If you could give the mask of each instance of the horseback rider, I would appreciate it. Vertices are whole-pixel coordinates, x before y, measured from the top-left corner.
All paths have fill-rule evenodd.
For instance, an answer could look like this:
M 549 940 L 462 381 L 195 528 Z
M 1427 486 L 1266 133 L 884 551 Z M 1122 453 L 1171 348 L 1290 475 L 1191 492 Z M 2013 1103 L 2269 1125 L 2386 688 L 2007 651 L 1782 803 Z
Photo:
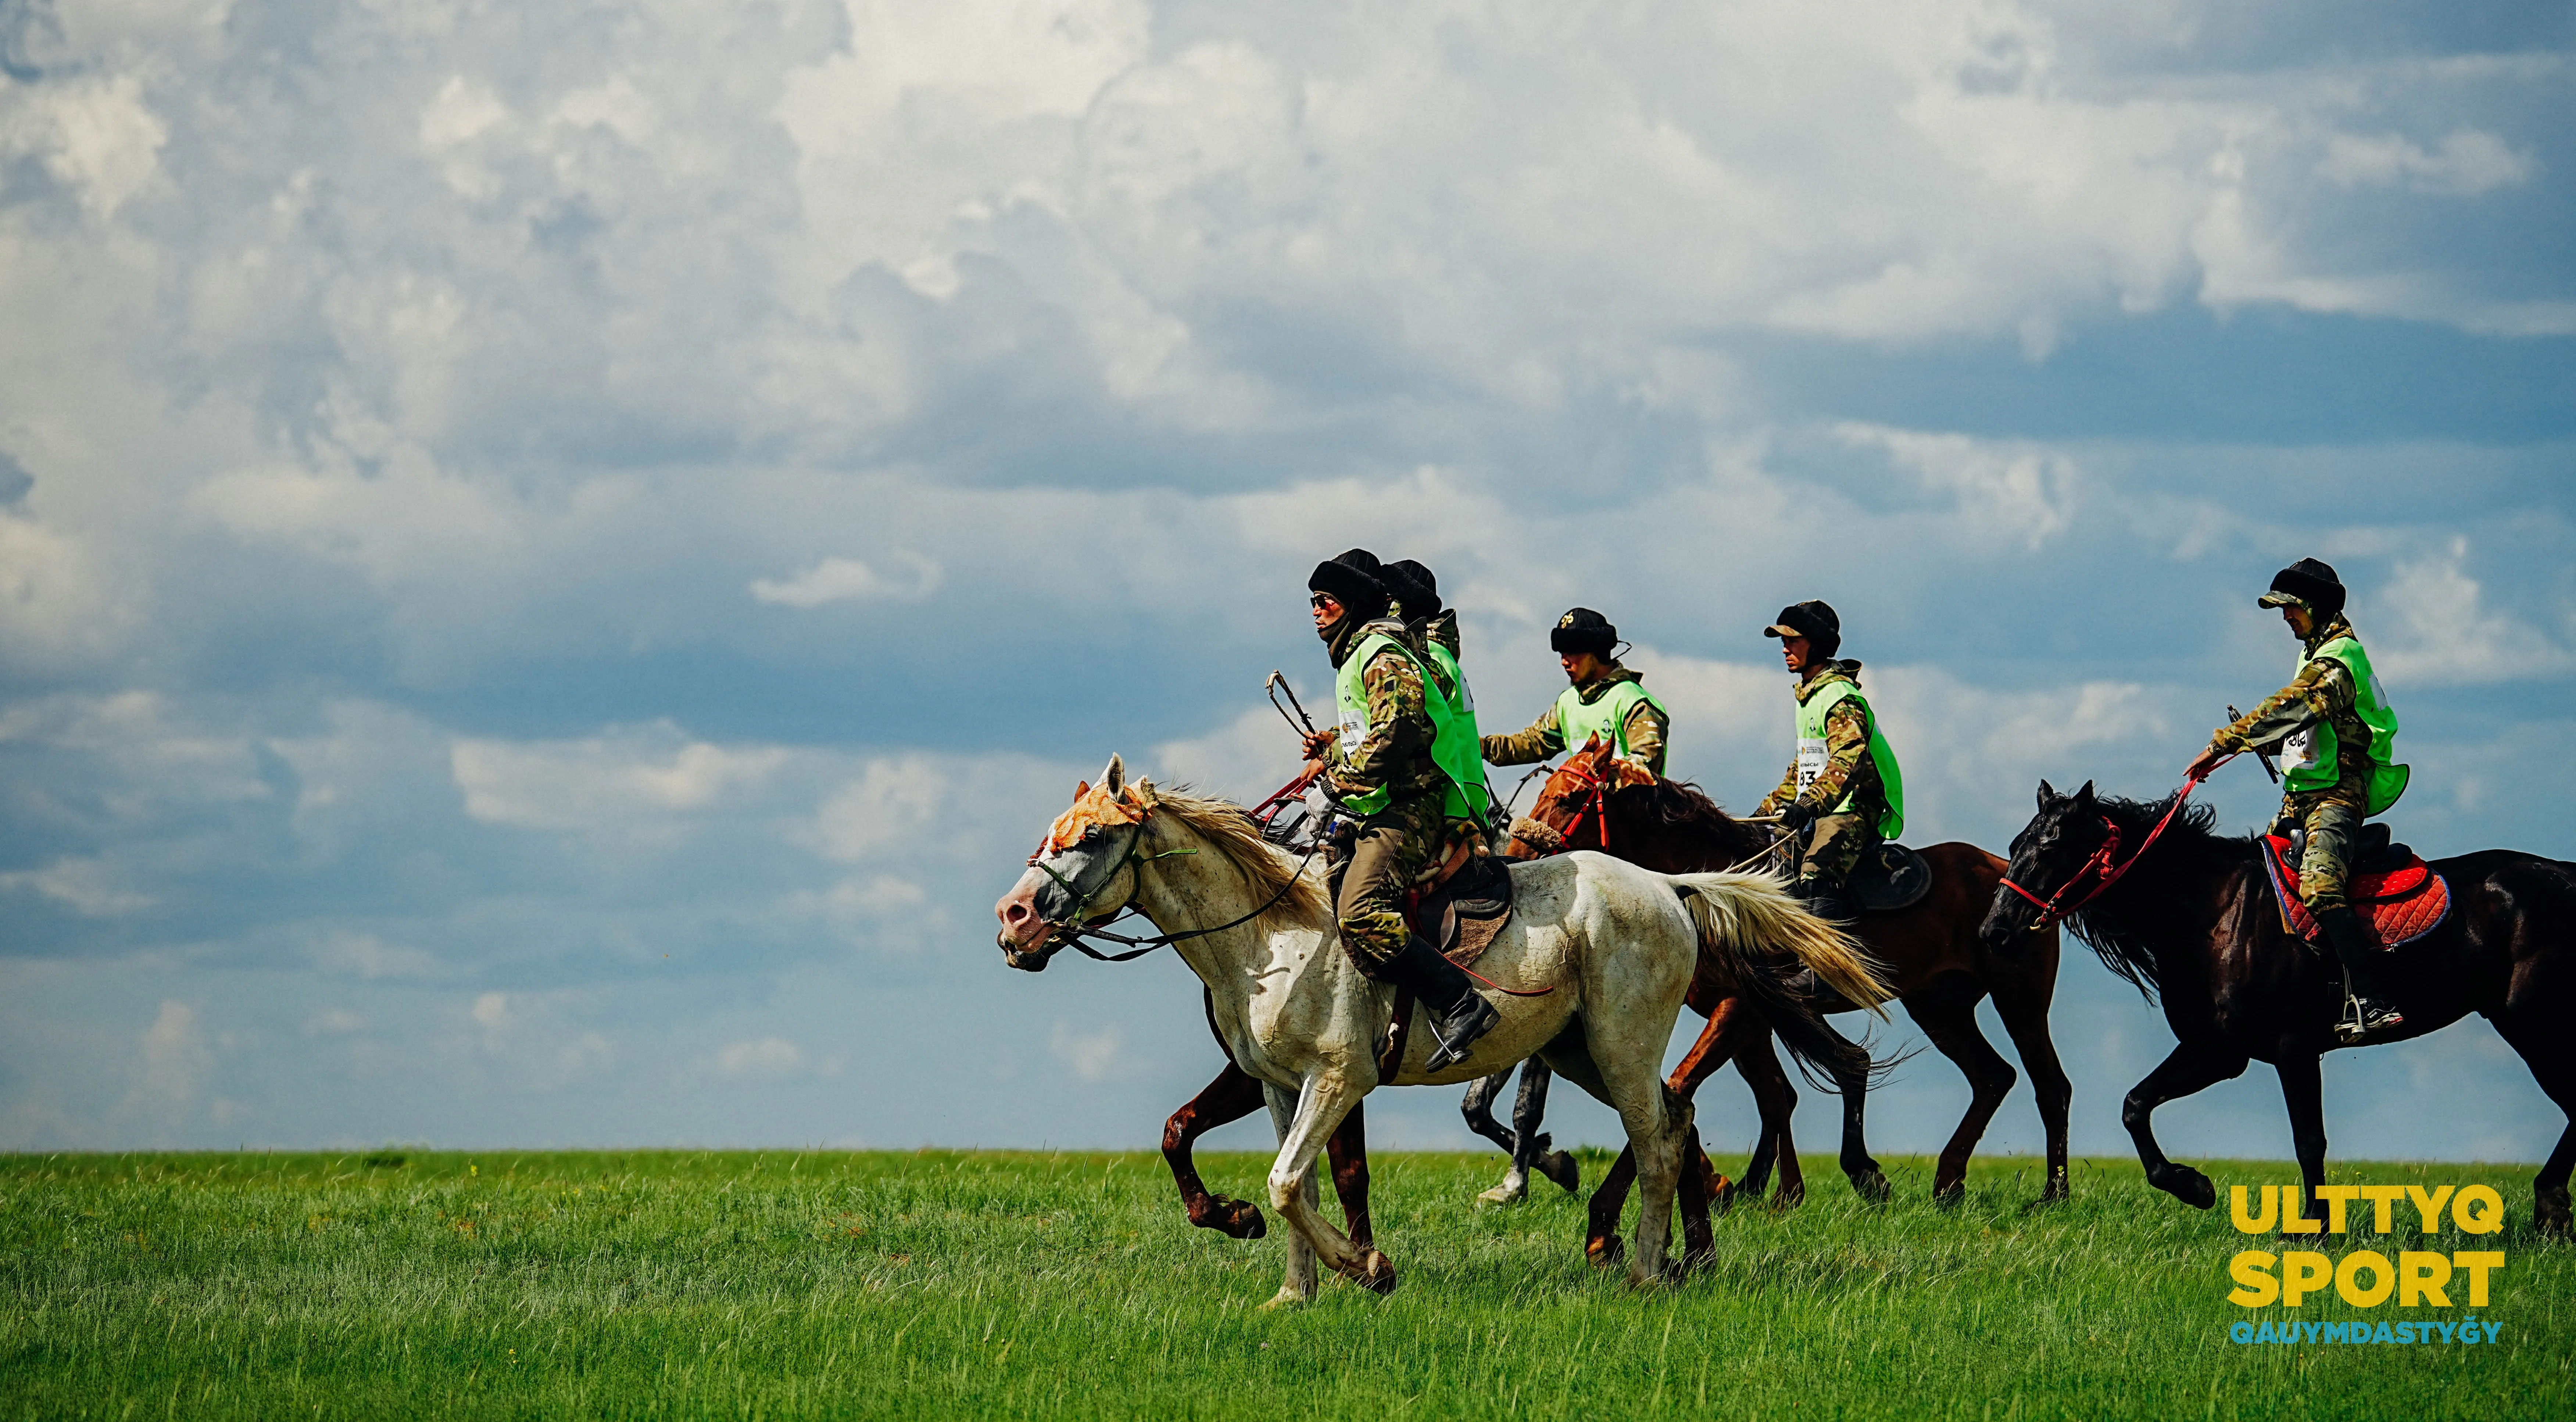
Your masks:
M 1664 773 L 1669 714 L 1658 699 L 1643 688 L 1641 674 L 1620 664 L 1613 654 L 1619 640 L 1614 626 L 1595 610 L 1577 607 L 1564 614 L 1550 633 L 1550 642 L 1570 685 L 1536 721 L 1520 732 L 1484 736 L 1480 744 L 1484 761 L 1497 765 L 1530 764 L 1581 746 L 1596 737 L 1611 745 L 1614 753 L 1659 777 Z
M 1435 688 L 1449 700 L 1453 716 L 1466 718 L 1468 734 L 1473 737 L 1474 702 L 1459 664 L 1460 640 L 1456 611 L 1444 608 L 1437 588 L 1436 575 L 1418 561 L 1407 559 L 1380 566 L 1378 577 L 1390 596 L 1389 619 L 1402 625 L 1406 642 L 1421 658 Z M 1481 799 L 1481 775 L 1471 798 Z
M 2403 1027 L 2404 1015 L 2382 994 L 2384 956 L 2349 905 L 2350 859 L 2364 820 L 2393 806 L 2408 782 L 2409 767 L 2390 761 L 2397 720 L 2344 613 L 2346 591 L 2330 564 L 2303 558 L 2277 574 L 2258 605 L 2278 609 L 2303 648 L 2294 680 L 2214 735 L 2208 747 L 2187 766 L 2188 777 L 2205 777 L 2223 757 L 2249 750 L 2281 749 L 2284 798 L 2270 833 L 2302 832 L 2297 891 L 2345 970 L 2352 1009 L 2336 1030 L 2347 1042 Z
M 1799 868 L 1789 891 L 1821 917 L 1849 922 L 1857 914 L 1846 892 L 1849 873 L 1873 847 L 1901 833 L 1903 821 L 1902 783 L 1898 765 L 1857 682 L 1859 660 L 1836 660 L 1840 642 L 1839 617 L 1827 603 L 1812 600 L 1785 607 L 1763 635 L 1781 639 L 1785 667 L 1795 678 L 1797 747 L 1781 783 L 1756 806 L 1755 818 L 1775 814 L 1795 845 Z
M 1390 618 L 1391 600 L 1377 558 L 1355 548 L 1317 566 L 1309 580 L 1314 624 L 1336 667 L 1337 726 L 1307 738 L 1308 763 L 1341 813 L 1357 822 L 1335 901 L 1340 941 L 1365 976 L 1410 990 L 1425 1008 L 1438 1044 L 1427 1065 L 1435 1072 L 1467 1057 L 1471 1044 L 1501 1020 L 1460 969 L 1410 927 L 1404 911 L 1406 891 L 1451 841 L 1453 821 L 1481 822 L 1483 789 L 1471 722 L 1459 723 L 1447 692 L 1426 685 L 1425 659 L 1408 644 L 1404 622 Z

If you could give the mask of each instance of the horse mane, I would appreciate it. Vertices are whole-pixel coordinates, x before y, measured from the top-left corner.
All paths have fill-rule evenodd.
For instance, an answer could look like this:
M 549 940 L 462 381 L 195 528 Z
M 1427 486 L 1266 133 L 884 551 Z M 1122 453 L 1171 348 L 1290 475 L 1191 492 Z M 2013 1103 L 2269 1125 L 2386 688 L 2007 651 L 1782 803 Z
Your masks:
M 1317 866 L 1288 854 L 1266 839 L 1246 808 L 1225 799 L 1192 795 L 1185 784 L 1166 789 L 1157 788 L 1156 813 L 1169 814 L 1202 839 L 1244 876 L 1255 903 L 1279 900 L 1256 921 L 1263 926 L 1313 927 L 1316 921 L 1329 916 L 1320 874 L 1305 872 Z
M 2154 948 L 2154 925 L 2123 912 L 2125 895 L 2112 892 L 2069 915 L 2064 922 L 2077 938 L 2091 948 L 2108 969 L 2137 988 L 2151 1004 L 2157 1001 L 2160 988 L 2160 964 Z M 2149 852 L 2168 865 L 2179 855 L 2236 862 L 2252 858 L 2252 835 L 2226 835 L 2215 830 L 2216 809 L 2205 803 L 2188 805 L 2174 816 Z M 2147 801 L 2097 796 L 2095 808 L 2117 826 L 2124 846 L 2140 845 L 2173 804 L 2173 797 Z M 2138 880 L 2123 877 L 2120 888 L 2136 887 Z

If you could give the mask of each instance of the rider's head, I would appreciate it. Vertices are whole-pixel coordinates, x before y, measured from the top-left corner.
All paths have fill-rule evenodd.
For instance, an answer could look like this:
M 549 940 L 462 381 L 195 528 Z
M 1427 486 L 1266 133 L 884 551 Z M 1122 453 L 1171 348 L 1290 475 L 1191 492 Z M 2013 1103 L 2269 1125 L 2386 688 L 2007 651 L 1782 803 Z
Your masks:
M 2333 567 L 2319 560 L 2305 557 L 2274 575 L 2269 591 L 2259 599 L 2259 606 L 2279 608 L 2292 631 L 2303 639 L 2312 634 L 2318 624 L 2340 614 L 2347 594 Z
M 1764 629 L 1764 636 L 1782 639 L 1784 660 L 1787 670 L 1799 674 L 1833 659 L 1839 649 L 1840 631 L 1838 615 L 1828 604 L 1817 600 L 1809 600 L 1782 609 L 1774 624 Z
M 1615 627 L 1596 611 L 1579 607 L 1565 613 L 1551 632 L 1550 641 L 1571 684 L 1581 686 L 1599 677 L 1608 667 L 1618 639 Z
M 1388 593 L 1380 578 L 1381 569 L 1374 555 L 1363 549 L 1352 549 L 1316 566 L 1308 581 L 1317 633 L 1329 640 L 1346 617 L 1355 614 L 1362 622 L 1377 617 L 1387 609 Z
M 1443 608 L 1435 576 L 1427 567 L 1411 558 L 1384 565 L 1379 571 L 1379 578 L 1394 602 L 1400 605 L 1403 618 L 1409 622 L 1417 622 L 1437 616 Z

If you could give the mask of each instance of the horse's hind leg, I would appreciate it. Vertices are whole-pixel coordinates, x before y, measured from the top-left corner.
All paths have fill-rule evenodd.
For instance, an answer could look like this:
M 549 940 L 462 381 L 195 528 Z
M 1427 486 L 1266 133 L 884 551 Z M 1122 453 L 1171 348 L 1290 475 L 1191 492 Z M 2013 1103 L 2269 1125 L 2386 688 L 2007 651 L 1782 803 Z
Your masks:
M 2576 1055 L 2554 1033 L 2526 1028 L 2523 1023 L 2536 1014 L 2496 1015 L 2498 1030 L 2523 1058 L 2543 1091 L 2572 1119 L 2534 1179 L 2534 1225 L 2542 1234 L 2564 1236 L 2576 1231 L 2576 1217 L 2572 1217 L 2569 1184 L 2572 1169 L 2576 1169 Z
M 2165 1060 L 2127 1094 L 2123 1104 L 2122 1121 L 2132 1136 L 2150 1184 L 2201 1210 L 2214 1207 L 2217 1193 L 2205 1175 L 2195 1169 L 2172 1162 L 2163 1153 L 2152 1132 L 2152 1112 L 2163 1103 L 2193 1094 L 2219 1081 L 2231 1079 L 2245 1071 L 2248 1057 L 2213 1038 L 2181 1039 Z
M 1511 1071 L 1507 1069 L 1470 1084 L 1461 1103 L 1462 1115 L 1471 1132 L 1494 1143 L 1511 1157 L 1503 1182 L 1479 1195 L 1479 1201 L 1501 1205 L 1518 1201 L 1526 1194 L 1525 1170 L 1520 1160 L 1515 1132 L 1496 1121 L 1491 1108 L 1510 1081 Z
M 1885 1202 L 1891 1190 L 1879 1163 L 1868 1152 L 1865 1139 L 1864 1114 L 1869 1081 L 1865 1071 L 1837 1072 L 1834 1079 L 1843 1102 L 1843 1127 L 1840 1164 L 1860 1198 L 1871 1203 Z M 1816 1027 L 1826 1037 L 1859 1050 L 1820 1018 Z
M 1975 1020 L 1975 1004 L 1984 996 L 1983 989 L 1964 974 L 1948 974 L 1904 998 L 1907 1013 L 1936 1048 L 1962 1070 L 1971 1085 L 1972 1102 L 1938 1158 L 1933 1183 L 1933 1198 L 1937 1204 L 1955 1205 L 1965 1198 L 1964 1179 L 1969 1157 L 2016 1080 L 2015 1072 L 1984 1037 Z
M 1780 1173 L 1778 1186 L 1770 1201 L 1774 1209 L 1789 1209 L 1804 1202 L 1803 1172 L 1794 1145 L 1793 1120 L 1797 1094 L 1777 1055 L 1768 1031 L 1746 1043 L 1735 1055 L 1736 1066 L 1754 1095 L 1761 1122 L 1759 1138 L 1741 1186 L 1749 1195 L 1760 1197 L 1775 1163 Z
M 2054 981 L 2042 981 L 2035 989 L 2026 984 L 1998 983 L 1992 989 L 1996 1010 L 2031 1079 L 2046 1138 L 2047 1180 L 2040 1198 L 2045 1203 L 2068 1199 L 2068 1123 L 2072 1089 L 2049 1034 L 2048 1019 Z
M 1205 1132 L 1248 1115 L 1263 1107 L 1263 1087 L 1229 1059 L 1224 1069 L 1200 1093 L 1168 1119 L 1161 1147 L 1192 1225 L 1216 1229 L 1236 1239 L 1258 1239 L 1266 1233 L 1266 1221 L 1256 1204 L 1208 1192 L 1196 1171 L 1193 1154 L 1195 1141 Z
M 1367 1252 L 1373 1250 L 1373 1229 L 1369 1206 L 1369 1176 L 1365 1146 L 1364 1101 L 1355 1102 L 1327 1142 L 1326 1150 L 1335 1189 L 1345 1216 L 1347 1233 L 1355 1247 Z
M 1521 1065 L 1521 1083 L 1513 1114 L 1514 1162 L 1524 1176 L 1534 1170 L 1569 1193 L 1579 1192 L 1579 1170 L 1570 1153 L 1551 1149 L 1551 1139 L 1542 1128 L 1552 1072 L 1543 1059 L 1532 1057 Z

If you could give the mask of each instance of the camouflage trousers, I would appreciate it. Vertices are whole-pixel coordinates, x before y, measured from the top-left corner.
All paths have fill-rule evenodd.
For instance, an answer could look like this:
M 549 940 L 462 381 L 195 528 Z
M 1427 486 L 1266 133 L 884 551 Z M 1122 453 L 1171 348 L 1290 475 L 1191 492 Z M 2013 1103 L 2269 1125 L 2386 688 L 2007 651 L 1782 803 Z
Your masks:
M 1404 951 L 1410 932 L 1403 910 L 1406 892 L 1446 841 L 1442 802 L 1435 794 L 1398 801 L 1361 822 L 1335 898 L 1340 941 L 1360 971 L 1373 980 L 1387 981 L 1387 968 Z
M 1876 814 L 1842 813 L 1818 817 L 1807 829 L 1803 842 L 1797 878 L 1799 882 L 1815 881 L 1828 888 L 1841 889 L 1854 866 L 1879 842 Z
M 2271 833 L 2284 836 L 2294 827 L 2304 832 L 2299 865 L 2298 894 L 2312 912 L 2347 907 L 2351 854 L 2365 818 L 2362 804 L 2340 786 L 2286 796 Z

